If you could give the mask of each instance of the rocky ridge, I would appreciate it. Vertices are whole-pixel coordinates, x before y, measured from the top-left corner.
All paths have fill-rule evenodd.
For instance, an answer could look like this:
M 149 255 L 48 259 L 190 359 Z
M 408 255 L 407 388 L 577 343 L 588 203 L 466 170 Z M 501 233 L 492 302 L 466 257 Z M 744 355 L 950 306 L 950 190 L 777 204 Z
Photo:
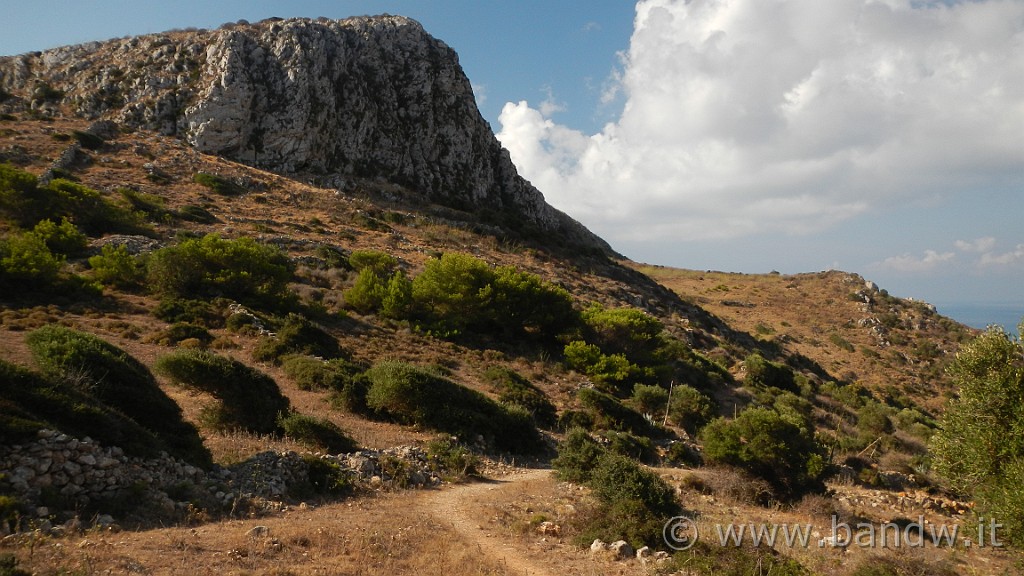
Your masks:
M 381 177 L 405 186 L 433 202 L 472 212 L 503 226 L 557 235 L 576 244 L 610 253 L 608 245 L 571 218 L 547 204 L 539 191 L 518 175 L 508 155 L 478 111 L 472 89 L 454 51 L 409 18 L 388 15 L 341 20 L 271 19 L 254 24 L 239 23 L 212 30 L 181 31 L 63 47 L 0 59 L 0 107 L 30 109 L 43 116 L 69 114 L 89 119 L 110 119 L 127 128 L 151 130 L 181 138 L 200 151 L 284 174 L 309 174 L 326 185 L 344 189 L 354 177 Z

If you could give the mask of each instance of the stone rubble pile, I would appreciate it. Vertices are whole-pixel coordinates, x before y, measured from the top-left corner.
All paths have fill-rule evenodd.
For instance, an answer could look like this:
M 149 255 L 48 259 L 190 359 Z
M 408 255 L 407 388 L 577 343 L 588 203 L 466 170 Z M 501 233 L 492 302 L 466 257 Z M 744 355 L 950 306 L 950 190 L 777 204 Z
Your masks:
M 216 466 L 208 471 L 161 453 L 160 457 L 145 459 L 126 455 L 120 448 L 101 446 L 89 438 L 78 439 L 53 430 L 39 430 L 35 441 L 0 447 L 0 494 L 9 494 L 20 502 L 28 515 L 44 518 L 52 515 L 74 517 L 78 510 L 100 508 L 119 499 L 129 498 L 146 503 L 149 511 L 168 517 L 188 511 L 197 502 L 232 510 L 239 499 L 253 499 L 276 502 L 285 501 L 295 488 L 309 485 L 309 459 L 316 458 L 336 464 L 342 472 L 351 475 L 354 484 L 375 488 L 386 486 L 402 487 L 436 485 L 441 480 L 432 469 L 425 452 L 418 447 L 405 446 L 380 450 L 365 450 L 339 455 L 301 455 L 292 451 L 259 453 L 240 463 L 227 467 Z M 0 521 L 0 532 L 12 528 Z M 53 502 L 59 502 L 63 510 L 53 509 Z

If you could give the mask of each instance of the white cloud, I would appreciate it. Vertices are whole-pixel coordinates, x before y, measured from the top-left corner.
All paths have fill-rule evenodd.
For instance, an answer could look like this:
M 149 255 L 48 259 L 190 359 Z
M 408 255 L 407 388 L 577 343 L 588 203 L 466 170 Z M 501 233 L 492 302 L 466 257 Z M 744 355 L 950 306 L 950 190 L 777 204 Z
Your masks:
M 522 173 L 553 203 L 613 242 L 731 238 L 767 232 L 807 235 L 868 212 L 1019 182 L 1024 160 L 1024 1 L 992 0 L 948 4 L 897 0 L 791 0 L 643 0 L 637 4 L 633 37 L 608 98 L 622 97 L 622 112 L 598 134 L 587 135 L 552 122 L 552 97 L 535 109 L 525 102 L 505 104 L 499 136 Z M 934 266 L 950 253 L 897 258 L 889 266 Z
M 908 254 L 890 257 L 873 267 L 887 269 L 898 272 L 915 273 L 934 271 L 933 270 L 946 263 L 952 262 L 955 258 L 954 252 L 944 252 L 940 253 L 933 250 L 926 250 L 923 256 L 918 257 Z
M 996 243 L 996 239 L 993 237 L 982 237 L 971 241 L 957 240 L 954 244 L 957 249 L 963 252 L 967 252 L 986 253 L 991 251 L 994 247 Z
M 1024 262 L 1024 244 L 1018 244 L 1013 251 L 997 254 L 989 252 L 982 255 L 979 261 L 979 265 L 983 267 L 1008 267 L 1019 263 Z

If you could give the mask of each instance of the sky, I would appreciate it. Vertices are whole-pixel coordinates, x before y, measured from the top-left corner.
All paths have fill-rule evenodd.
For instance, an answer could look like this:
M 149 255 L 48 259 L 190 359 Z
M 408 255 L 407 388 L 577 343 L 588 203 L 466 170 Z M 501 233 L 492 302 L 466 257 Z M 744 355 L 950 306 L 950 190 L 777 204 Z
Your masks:
M 0 25 L 0 54 L 13 54 L 85 41 L 189 27 L 212 28 L 231 21 L 294 16 L 339 18 L 384 13 L 408 15 L 455 49 L 475 91 L 480 109 L 522 173 L 553 204 L 589 227 L 632 260 L 675 267 L 755 273 L 795 273 L 837 269 L 858 273 L 895 295 L 929 301 L 944 312 L 976 307 L 971 323 L 1014 325 L 1024 314 L 1024 16 L 1024 0 L 733 0 L 547 1 L 445 0 L 241 2 L 61 1 L 9 2 Z

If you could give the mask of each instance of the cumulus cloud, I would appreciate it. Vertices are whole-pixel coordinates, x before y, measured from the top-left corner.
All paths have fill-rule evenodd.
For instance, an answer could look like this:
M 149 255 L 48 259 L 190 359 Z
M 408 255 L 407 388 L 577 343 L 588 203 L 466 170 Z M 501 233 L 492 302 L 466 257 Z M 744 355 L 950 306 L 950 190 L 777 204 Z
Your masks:
M 503 106 L 499 137 L 522 173 L 555 204 L 613 242 L 658 238 L 662 241 L 734 238 L 763 233 L 810 234 L 866 213 L 952 195 L 972 193 L 982 187 L 1019 180 L 1024 112 L 1024 3 L 1013 0 L 944 3 L 912 0 L 794 0 L 786 2 L 755 0 L 641 0 L 637 5 L 632 39 L 606 95 L 623 103 L 621 113 L 597 134 L 585 134 L 551 121 L 553 97 L 535 108 L 525 101 Z M 888 260 L 890 267 L 926 269 L 953 258 L 953 252 L 928 252 L 922 257 L 903 256 Z M 986 252 L 985 238 L 957 249 Z
M 965 252 L 969 252 L 986 253 L 991 251 L 994 247 L 996 243 L 996 239 L 993 237 L 983 237 L 971 241 L 957 240 L 955 243 L 955 247 L 959 250 Z
M 916 256 L 908 254 L 890 257 L 881 262 L 877 267 L 898 272 L 908 272 L 915 273 L 932 271 L 944 264 L 953 261 L 957 256 L 952 252 L 944 252 L 940 253 L 933 250 L 926 250 L 922 256 Z
M 1013 251 L 1001 253 L 996 253 L 988 252 L 982 255 L 979 261 L 979 265 L 983 267 L 1006 267 L 1018 264 L 1024 262 L 1024 244 L 1018 244 Z

